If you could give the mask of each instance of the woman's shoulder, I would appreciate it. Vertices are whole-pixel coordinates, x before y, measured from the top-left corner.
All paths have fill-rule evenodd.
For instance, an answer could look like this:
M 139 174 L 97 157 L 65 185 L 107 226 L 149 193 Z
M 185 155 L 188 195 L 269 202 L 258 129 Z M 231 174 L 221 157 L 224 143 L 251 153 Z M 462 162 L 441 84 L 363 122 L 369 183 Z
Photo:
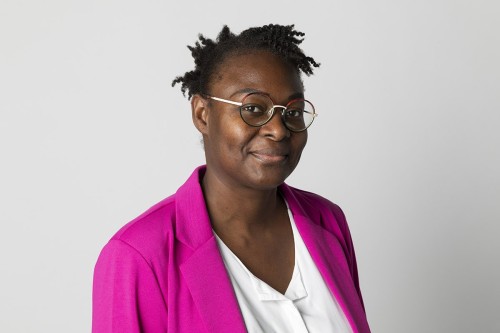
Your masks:
M 175 195 L 171 195 L 157 203 L 123 226 L 110 238 L 109 243 L 117 241 L 124 244 L 133 249 L 146 259 L 153 257 L 159 253 L 162 253 L 165 246 L 168 242 L 175 222 Z
M 306 216 L 314 223 L 316 223 L 329 232 L 338 240 L 342 247 L 352 270 L 351 273 L 355 275 L 355 256 L 349 227 L 343 211 L 339 205 L 320 195 L 310 192 L 298 189 L 292 187 L 288 187 L 291 194 L 303 211 Z
M 318 213 L 321 215 L 328 215 L 332 214 L 339 223 L 342 224 L 346 223 L 345 215 L 339 205 L 320 195 L 312 192 L 300 189 L 287 185 L 287 187 L 303 208 L 306 212 L 314 215 Z
M 93 283 L 93 329 L 100 331 L 107 331 L 110 326 L 118 331 L 123 332 L 139 331 L 139 327 L 149 327 L 148 331 L 166 331 L 167 308 L 164 296 L 168 289 L 168 279 L 167 270 L 163 268 L 168 265 L 169 255 L 168 247 L 175 210 L 175 195 L 161 201 L 119 229 L 104 246 L 100 253 L 94 268 Z

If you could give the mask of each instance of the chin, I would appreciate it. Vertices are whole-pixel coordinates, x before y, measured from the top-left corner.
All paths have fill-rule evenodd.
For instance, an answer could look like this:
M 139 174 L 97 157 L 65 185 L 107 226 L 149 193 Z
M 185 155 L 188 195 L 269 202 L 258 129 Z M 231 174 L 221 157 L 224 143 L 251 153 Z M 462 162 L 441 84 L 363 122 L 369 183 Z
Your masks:
M 250 179 L 253 186 L 252 187 L 260 189 L 265 190 L 273 189 L 284 183 L 293 170 L 286 170 L 275 168 L 273 171 L 273 168 L 269 168 L 266 170 L 257 170 L 251 175 Z

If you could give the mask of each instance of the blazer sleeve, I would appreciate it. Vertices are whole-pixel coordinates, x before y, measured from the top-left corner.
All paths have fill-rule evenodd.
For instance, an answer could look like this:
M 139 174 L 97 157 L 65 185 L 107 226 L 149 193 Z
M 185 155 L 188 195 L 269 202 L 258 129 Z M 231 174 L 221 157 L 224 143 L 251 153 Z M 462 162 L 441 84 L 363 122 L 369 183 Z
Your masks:
M 167 332 L 167 307 L 165 302 L 155 274 L 148 262 L 134 247 L 119 239 L 111 239 L 101 252 L 94 270 L 93 289 L 92 333 L 114 333 Z

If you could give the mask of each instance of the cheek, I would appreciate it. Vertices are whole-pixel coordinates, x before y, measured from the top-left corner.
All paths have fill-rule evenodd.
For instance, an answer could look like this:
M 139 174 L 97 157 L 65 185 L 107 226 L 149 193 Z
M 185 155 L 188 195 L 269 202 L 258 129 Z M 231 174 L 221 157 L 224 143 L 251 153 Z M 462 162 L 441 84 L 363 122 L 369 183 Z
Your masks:
M 301 154 L 307 143 L 308 135 L 307 136 L 307 131 L 303 131 L 305 132 L 296 133 L 292 140 L 292 147 L 293 145 L 295 152 L 296 150 L 296 154 L 300 157 Z
M 216 138 L 219 153 L 227 153 L 236 154 L 241 152 L 245 152 L 245 148 L 248 146 L 248 142 L 250 141 L 254 134 L 250 127 L 242 121 L 238 113 L 235 115 L 230 115 L 219 118 L 216 123 L 211 129 L 211 137 Z M 235 155 L 231 155 L 234 159 Z

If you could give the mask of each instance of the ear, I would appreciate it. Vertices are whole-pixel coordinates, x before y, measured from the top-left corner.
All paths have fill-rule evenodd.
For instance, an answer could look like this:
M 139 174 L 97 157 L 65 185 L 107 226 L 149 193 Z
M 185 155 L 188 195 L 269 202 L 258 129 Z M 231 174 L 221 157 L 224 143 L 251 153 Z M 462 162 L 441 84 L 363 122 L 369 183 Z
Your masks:
M 194 94 L 191 99 L 192 119 L 193 123 L 198 130 L 202 135 L 206 135 L 208 131 L 208 101 L 199 94 Z

